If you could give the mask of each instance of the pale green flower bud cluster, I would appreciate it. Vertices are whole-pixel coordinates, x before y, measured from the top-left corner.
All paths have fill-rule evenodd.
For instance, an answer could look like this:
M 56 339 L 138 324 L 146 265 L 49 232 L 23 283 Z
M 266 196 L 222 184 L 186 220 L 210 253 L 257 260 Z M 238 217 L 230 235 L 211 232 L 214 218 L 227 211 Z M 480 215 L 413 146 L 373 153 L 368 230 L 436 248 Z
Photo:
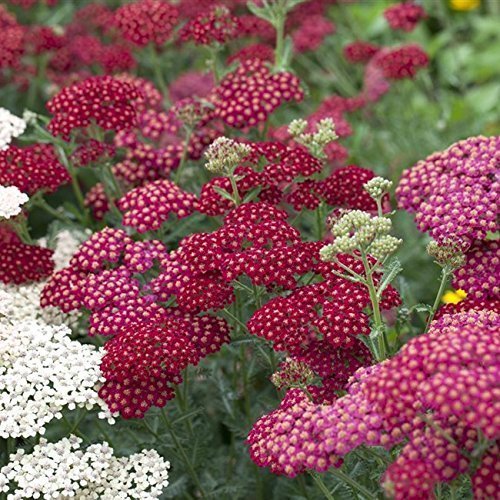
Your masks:
M 237 142 L 231 139 L 224 137 L 219 137 L 209 146 L 205 153 L 205 157 L 208 160 L 205 166 L 210 171 L 219 174 L 231 174 L 235 169 L 251 151 L 251 147 L 249 145 Z
M 335 131 L 335 124 L 331 118 L 326 118 L 319 121 L 316 125 L 316 133 L 306 133 L 306 131 L 308 124 L 306 120 L 300 119 L 295 120 L 290 123 L 288 129 L 289 134 L 293 137 L 295 141 L 307 148 L 313 156 L 320 158 L 325 158 L 324 148 L 330 143 L 336 140 L 338 137 Z
M 375 177 L 363 185 L 364 188 L 372 198 L 376 200 L 381 199 L 383 195 L 389 192 L 393 184 L 391 180 L 385 179 L 381 177 Z
M 333 226 L 331 231 L 335 238 L 333 243 L 322 248 L 320 252 L 321 259 L 325 261 L 331 261 L 338 253 L 346 253 L 350 254 L 357 250 L 361 250 L 379 260 L 383 260 L 389 255 L 395 252 L 403 240 L 401 240 L 389 235 L 392 228 L 392 224 L 391 220 L 385 217 L 377 216 L 371 216 L 369 213 L 358 210 L 353 210 L 342 216 Z
M 434 258 L 437 264 L 443 267 L 447 266 L 452 269 L 457 269 L 461 267 L 465 264 L 465 256 L 459 247 L 453 244 L 440 244 L 435 241 L 431 241 L 427 246 L 427 253 Z

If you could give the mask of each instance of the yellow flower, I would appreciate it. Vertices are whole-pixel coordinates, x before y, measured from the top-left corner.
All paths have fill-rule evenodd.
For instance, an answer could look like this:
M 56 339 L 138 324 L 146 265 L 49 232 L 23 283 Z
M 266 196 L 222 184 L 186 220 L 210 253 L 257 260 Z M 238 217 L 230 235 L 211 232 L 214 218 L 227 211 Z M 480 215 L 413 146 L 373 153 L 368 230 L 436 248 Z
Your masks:
M 480 0 L 450 0 L 450 5 L 453 10 L 462 11 L 467 11 L 475 9 L 479 7 L 480 5 Z
M 464 290 L 460 289 L 456 290 L 449 290 L 444 293 L 441 299 L 443 303 L 448 304 L 457 304 L 466 298 L 467 294 Z

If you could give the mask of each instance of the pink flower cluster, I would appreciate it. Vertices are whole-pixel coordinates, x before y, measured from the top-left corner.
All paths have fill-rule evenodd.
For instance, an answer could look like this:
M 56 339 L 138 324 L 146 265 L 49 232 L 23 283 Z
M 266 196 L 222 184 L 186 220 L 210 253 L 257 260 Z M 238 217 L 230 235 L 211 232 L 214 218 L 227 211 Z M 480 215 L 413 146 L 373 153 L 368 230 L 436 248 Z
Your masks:
M 498 167 L 500 160 L 500 137 L 479 137 L 470 138 L 457 142 L 444 151 L 434 153 L 424 160 L 420 161 L 410 169 L 404 171 L 396 192 L 400 207 L 416 214 L 416 224 L 421 231 L 428 231 L 437 242 L 455 241 L 466 246 L 471 244 L 474 240 L 485 240 L 488 231 L 494 232 L 498 230 Z
M 117 9 L 114 15 L 114 21 L 124 39 L 140 47 L 153 43 L 158 46 L 166 42 L 171 36 L 178 19 L 178 11 L 176 7 L 169 2 L 164 0 L 136 0 L 138 1 L 123 5 Z
M 323 471 L 332 465 L 338 465 L 340 458 L 360 444 L 390 447 L 403 443 L 402 451 L 385 473 L 383 484 L 388 494 L 398 499 L 432 498 L 435 485 L 440 482 L 449 482 L 472 467 L 471 457 L 480 450 L 482 462 L 473 477 L 473 484 L 479 499 L 484 492 L 491 492 L 494 479 L 492 456 L 497 448 L 494 443 L 500 436 L 498 381 L 500 339 L 498 335 L 500 318 L 497 313 L 485 310 L 471 310 L 463 313 L 445 314 L 433 322 L 428 333 L 412 340 L 393 358 L 373 367 L 360 369 L 351 380 L 347 394 L 326 405 L 315 404 L 299 389 L 291 390 L 279 408 L 256 423 L 248 438 L 251 457 L 258 465 L 270 467 L 273 472 L 293 476 L 305 470 Z M 493 443 L 486 451 L 480 447 L 481 436 Z
M 400 30 L 408 32 L 413 31 L 420 20 L 426 17 L 426 13 L 423 7 L 411 0 L 389 6 L 384 12 L 384 16 L 393 30 Z

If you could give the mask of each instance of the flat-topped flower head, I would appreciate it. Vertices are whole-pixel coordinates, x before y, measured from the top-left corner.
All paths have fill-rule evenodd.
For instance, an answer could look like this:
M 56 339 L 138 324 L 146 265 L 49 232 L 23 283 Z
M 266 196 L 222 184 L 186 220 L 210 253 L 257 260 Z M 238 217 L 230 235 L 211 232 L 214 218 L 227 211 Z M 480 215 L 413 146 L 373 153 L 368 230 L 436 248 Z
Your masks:
M 120 210 L 124 213 L 123 224 L 134 228 L 141 233 L 151 230 L 157 230 L 168 218 L 170 214 L 174 214 L 179 218 L 183 218 L 191 214 L 195 208 L 196 200 L 195 195 L 183 190 L 170 180 L 165 179 L 161 179 L 133 189 L 118 200 L 117 205 Z
M 384 12 L 384 16 L 393 30 L 401 30 L 407 32 L 413 31 L 420 20 L 426 17 L 426 13 L 423 7 L 412 0 L 401 2 L 387 8 Z
M 171 36 L 178 19 L 178 9 L 172 4 L 165 0 L 139 0 L 120 6 L 116 11 L 114 17 L 114 22 L 118 28 L 124 39 L 140 47 L 142 47 L 150 43 L 160 46 L 164 44 Z
M 18 215 L 21 213 L 22 207 L 29 199 L 29 198 L 26 194 L 21 192 L 16 186 L 4 187 L 6 186 L 0 186 L 0 218 L 9 219 Z
M 101 410 L 101 418 L 112 418 L 105 403 L 99 398 L 97 393 L 103 381 L 100 368 L 102 354 L 93 345 L 84 345 L 70 338 L 71 331 L 64 325 L 56 326 L 30 320 L 10 323 L 3 322 L 0 337 L 0 356 L 2 364 L 2 370 L 0 374 L 0 384 L 2 391 L 0 406 L 4 418 L 0 424 L 0 434 L 3 438 L 12 437 L 32 437 L 39 433 L 43 434 L 47 425 L 51 420 L 60 418 L 63 408 L 91 408 L 97 405 Z
M 266 121 L 272 112 L 285 102 L 296 101 L 302 101 L 304 94 L 298 78 L 291 73 L 284 71 L 272 73 L 264 61 L 256 59 L 250 59 L 241 62 L 237 69 L 227 75 L 214 90 L 210 99 L 214 106 L 213 116 L 222 119 L 224 123 L 231 127 L 236 128 L 252 127 Z
M 179 34 L 180 39 L 184 41 L 194 41 L 196 45 L 205 45 L 224 44 L 238 36 L 240 28 L 238 18 L 232 15 L 229 9 L 223 5 L 215 5 L 206 12 L 201 13 L 197 16 L 186 23 L 186 24 L 181 30 Z
M 489 232 L 498 231 L 498 192 L 499 188 L 498 173 L 500 158 L 500 136 L 486 137 L 478 136 L 459 141 L 444 151 L 434 153 L 404 172 L 396 191 L 396 196 L 400 207 L 416 214 L 417 225 L 420 230 L 429 232 L 432 238 L 441 243 L 453 242 L 467 247 L 474 240 L 484 240 Z
M 87 128 L 94 123 L 105 131 L 109 130 L 118 131 L 133 128 L 137 122 L 137 111 L 133 102 L 138 99 L 139 95 L 135 86 L 111 76 L 105 76 L 93 76 L 65 88 L 61 91 L 47 103 L 47 108 L 53 116 L 48 126 L 49 131 L 54 135 L 60 135 L 67 141 L 73 130 Z
M 21 449 L 9 457 L 9 463 L 0 469 L 0 488 L 11 498 L 101 498 L 105 499 L 122 498 L 138 498 L 151 499 L 160 497 L 168 482 L 170 463 L 162 458 L 155 450 L 144 450 L 126 457 L 117 458 L 112 447 L 106 442 L 92 444 L 85 447 L 82 439 L 73 434 L 53 443 L 41 438 L 30 453 L 26 453 Z
M 384 49 L 377 53 L 373 60 L 378 67 L 382 70 L 384 77 L 390 80 L 396 80 L 408 78 L 413 78 L 416 74 L 418 70 L 427 66 L 429 62 L 429 58 L 426 52 L 418 45 L 405 45 L 400 47 Z
M 20 136 L 24 131 L 26 127 L 26 123 L 23 119 L 18 117 L 13 114 L 8 110 L 4 108 L 0 107 L 0 151 L 6 149 L 11 142 L 13 138 Z
M 380 49 L 380 47 L 372 43 L 361 40 L 358 40 L 353 42 L 346 45 L 343 50 L 343 53 L 346 60 L 352 63 L 367 63 Z

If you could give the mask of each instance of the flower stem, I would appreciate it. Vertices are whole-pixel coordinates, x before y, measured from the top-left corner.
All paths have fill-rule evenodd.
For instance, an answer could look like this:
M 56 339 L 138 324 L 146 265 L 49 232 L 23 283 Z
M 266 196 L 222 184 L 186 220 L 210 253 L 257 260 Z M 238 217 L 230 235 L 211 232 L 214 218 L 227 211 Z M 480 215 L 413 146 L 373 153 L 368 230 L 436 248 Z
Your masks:
M 151 44 L 149 52 L 150 52 L 155 82 L 158 86 L 163 98 L 163 102 L 165 106 L 169 106 L 170 102 L 168 91 L 168 87 L 163 75 L 162 68 L 162 62 L 157 51 L 157 49 L 154 44 Z
M 373 321 L 375 326 L 377 343 L 378 343 L 376 357 L 378 361 L 383 361 L 387 356 L 389 352 L 389 348 L 386 336 L 386 329 L 382 318 L 378 296 L 375 284 L 374 283 L 372 274 L 373 272 L 366 255 L 362 250 L 361 255 L 366 276 L 366 285 L 368 289 L 373 313 Z
M 425 329 L 425 334 L 429 329 L 430 325 L 435 315 L 441 301 L 442 296 L 446 287 L 448 280 L 452 272 L 448 266 L 444 266 L 441 272 L 441 276 L 440 285 L 433 305 L 430 312 Z
M 190 127 L 186 128 L 186 132 L 185 141 L 183 145 L 183 149 L 182 154 L 179 165 L 176 171 L 174 182 L 177 184 L 179 184 L 181 177 L 181 173 L 185 165 L 187 159 L 189 146 L 190 141 L 194 130 Z
M 314 472 L 310 472 L 310 474 L 316 484 L 328 500 L 335 500 L 334 497 L 328 489 L 322 480 L 320 475 Z

